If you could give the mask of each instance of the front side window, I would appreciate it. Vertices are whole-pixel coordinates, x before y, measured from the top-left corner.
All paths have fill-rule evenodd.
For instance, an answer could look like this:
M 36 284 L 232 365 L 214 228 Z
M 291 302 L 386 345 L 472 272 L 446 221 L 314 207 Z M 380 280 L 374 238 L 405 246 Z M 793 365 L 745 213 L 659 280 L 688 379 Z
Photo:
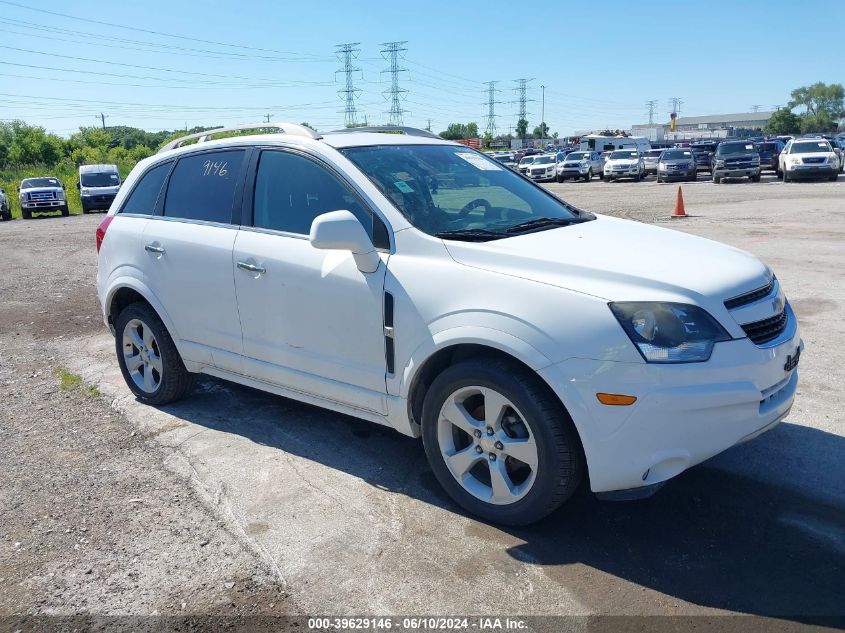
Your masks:
M 415 227 L 431 235 L 467 230 L 486 231 L 505 234 L 516 226 L 534 220 L 572 222 L 582 219 L 577 211 L 517 174 L 475 151 L 451 145 L 422 145 L 412 144 L 345 148 L 341 150 L 381 191 Z
M 266 151 L 261 154 L 255 184 L 253 225 L 258 227 L 305 235 L 309 235 L 313 219 L 325 213 L 340 210 L 348 210 L 361 222 L 376 247 L 385 248 L 389 246 L 386 230 L 380 219 L 374 217 L 354 193 L 326 168 L 312 160 L 298 154 L 281 151 Z
M 244 150 L 227 150 L 218 152 L 206 152 L 181 158 L 174 169 L 167 188 L 164 210 L 164 216 L 187 219 L 224 223 L 231 223 L 235 190 L 242 170 L 245 154 Z
M 145 215 L 152 215 L 155 210 L 157 201 L 166 177 L 172 165 L 172 162 L 166 162 L 150 169 L 140 178 L 122 207 L 119 213 L 129 213 Z

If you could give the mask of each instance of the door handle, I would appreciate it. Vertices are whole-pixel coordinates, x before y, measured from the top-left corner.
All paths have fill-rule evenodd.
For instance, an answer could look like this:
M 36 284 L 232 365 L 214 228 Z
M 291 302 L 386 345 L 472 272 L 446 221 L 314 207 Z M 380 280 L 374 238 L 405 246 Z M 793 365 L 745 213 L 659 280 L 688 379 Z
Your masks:
M 165 250 L 163 247 L 152 244 L 148 244 L 144 247 L 147 252 L 158 254 L 164 254 Z
M 266 274 L 266 268 L 262 266 L 253 264 L 246 262 L 237 262 L 237 268 L 250 272 L 261 274 Z

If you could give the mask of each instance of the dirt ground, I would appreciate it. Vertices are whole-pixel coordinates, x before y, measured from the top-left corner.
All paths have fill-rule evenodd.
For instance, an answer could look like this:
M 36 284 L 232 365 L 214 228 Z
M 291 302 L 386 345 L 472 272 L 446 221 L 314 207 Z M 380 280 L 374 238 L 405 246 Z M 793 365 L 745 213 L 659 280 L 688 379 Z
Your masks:
M 113 343 L 100 318 L 94 290 L 96 215 L 0 223 L 0 550 L 0 616 L 163 614 L 189 625 L 193 617 L 211 614 L 239 616 L 330 613 L 409 614 L 454 613 L 593 615 L 683 615 L 754 614 L 797 626 L 814 618 L 845 617 L 845 476 L 845 409 L 836 394 L 845 380 L 839 353 L 845 334 L 845 293 L 839 272 L 845 264 L 845 181 L 785 185 L 765 176 L 763 183 L 683 183 L 689 220 L 668 221 L 678 187 L 653 183 L 567 183 L 548 187 L 583 209 L 656 223 L 724 241 L 758 254 L 775 269 L 798 314 L 807 349 L 796 408 L 782 427 L 682 474 L 651 500 L 617 505 L 580 495 L 541 525 L 505 531 L 465 516 L 437 489 L 418 443 L 379 427 L 216 380 L 204 380 L 194 397 L 176 406 L 154 409 L 136 403 L 123 384 L 113 358 Z

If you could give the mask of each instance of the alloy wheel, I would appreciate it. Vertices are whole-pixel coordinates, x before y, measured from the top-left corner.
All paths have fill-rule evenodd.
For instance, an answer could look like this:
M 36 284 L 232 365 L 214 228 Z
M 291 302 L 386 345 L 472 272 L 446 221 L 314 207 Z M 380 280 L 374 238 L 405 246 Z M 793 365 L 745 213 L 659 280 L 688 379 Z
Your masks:
M 128 372 L 137 387 L 146 393 L 151 394 L 157 390 L 161 383 L 162 378 L 163 366 L 158 343 L 151 329 L 139 319 L 130 319 L 124 328 L 122 337 L 123 359 Z
M 535 482 L 538 463 L 538 449 L 535 437 L 522 414 L 504 395 L 488 387 L 470 386 L 455 391 L 445 400 L 438 417 L 437 437 L 442 459 L 455 480 L 468 492 L 482 501 L 496 505 L 509 505 L 522 499 L 530 490 Z

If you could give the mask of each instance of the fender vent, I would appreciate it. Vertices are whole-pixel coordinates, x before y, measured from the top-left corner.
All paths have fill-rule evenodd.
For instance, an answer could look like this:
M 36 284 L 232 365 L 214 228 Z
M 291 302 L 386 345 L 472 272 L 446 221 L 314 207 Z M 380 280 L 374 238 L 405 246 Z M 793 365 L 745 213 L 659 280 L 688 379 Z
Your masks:
M 388 374 L 393 374 L 395 367 L 394 328 L 393 330 L 394 316 L 394 297 L 390 292 L 384 292 L 384 325 L 386 368 Z

